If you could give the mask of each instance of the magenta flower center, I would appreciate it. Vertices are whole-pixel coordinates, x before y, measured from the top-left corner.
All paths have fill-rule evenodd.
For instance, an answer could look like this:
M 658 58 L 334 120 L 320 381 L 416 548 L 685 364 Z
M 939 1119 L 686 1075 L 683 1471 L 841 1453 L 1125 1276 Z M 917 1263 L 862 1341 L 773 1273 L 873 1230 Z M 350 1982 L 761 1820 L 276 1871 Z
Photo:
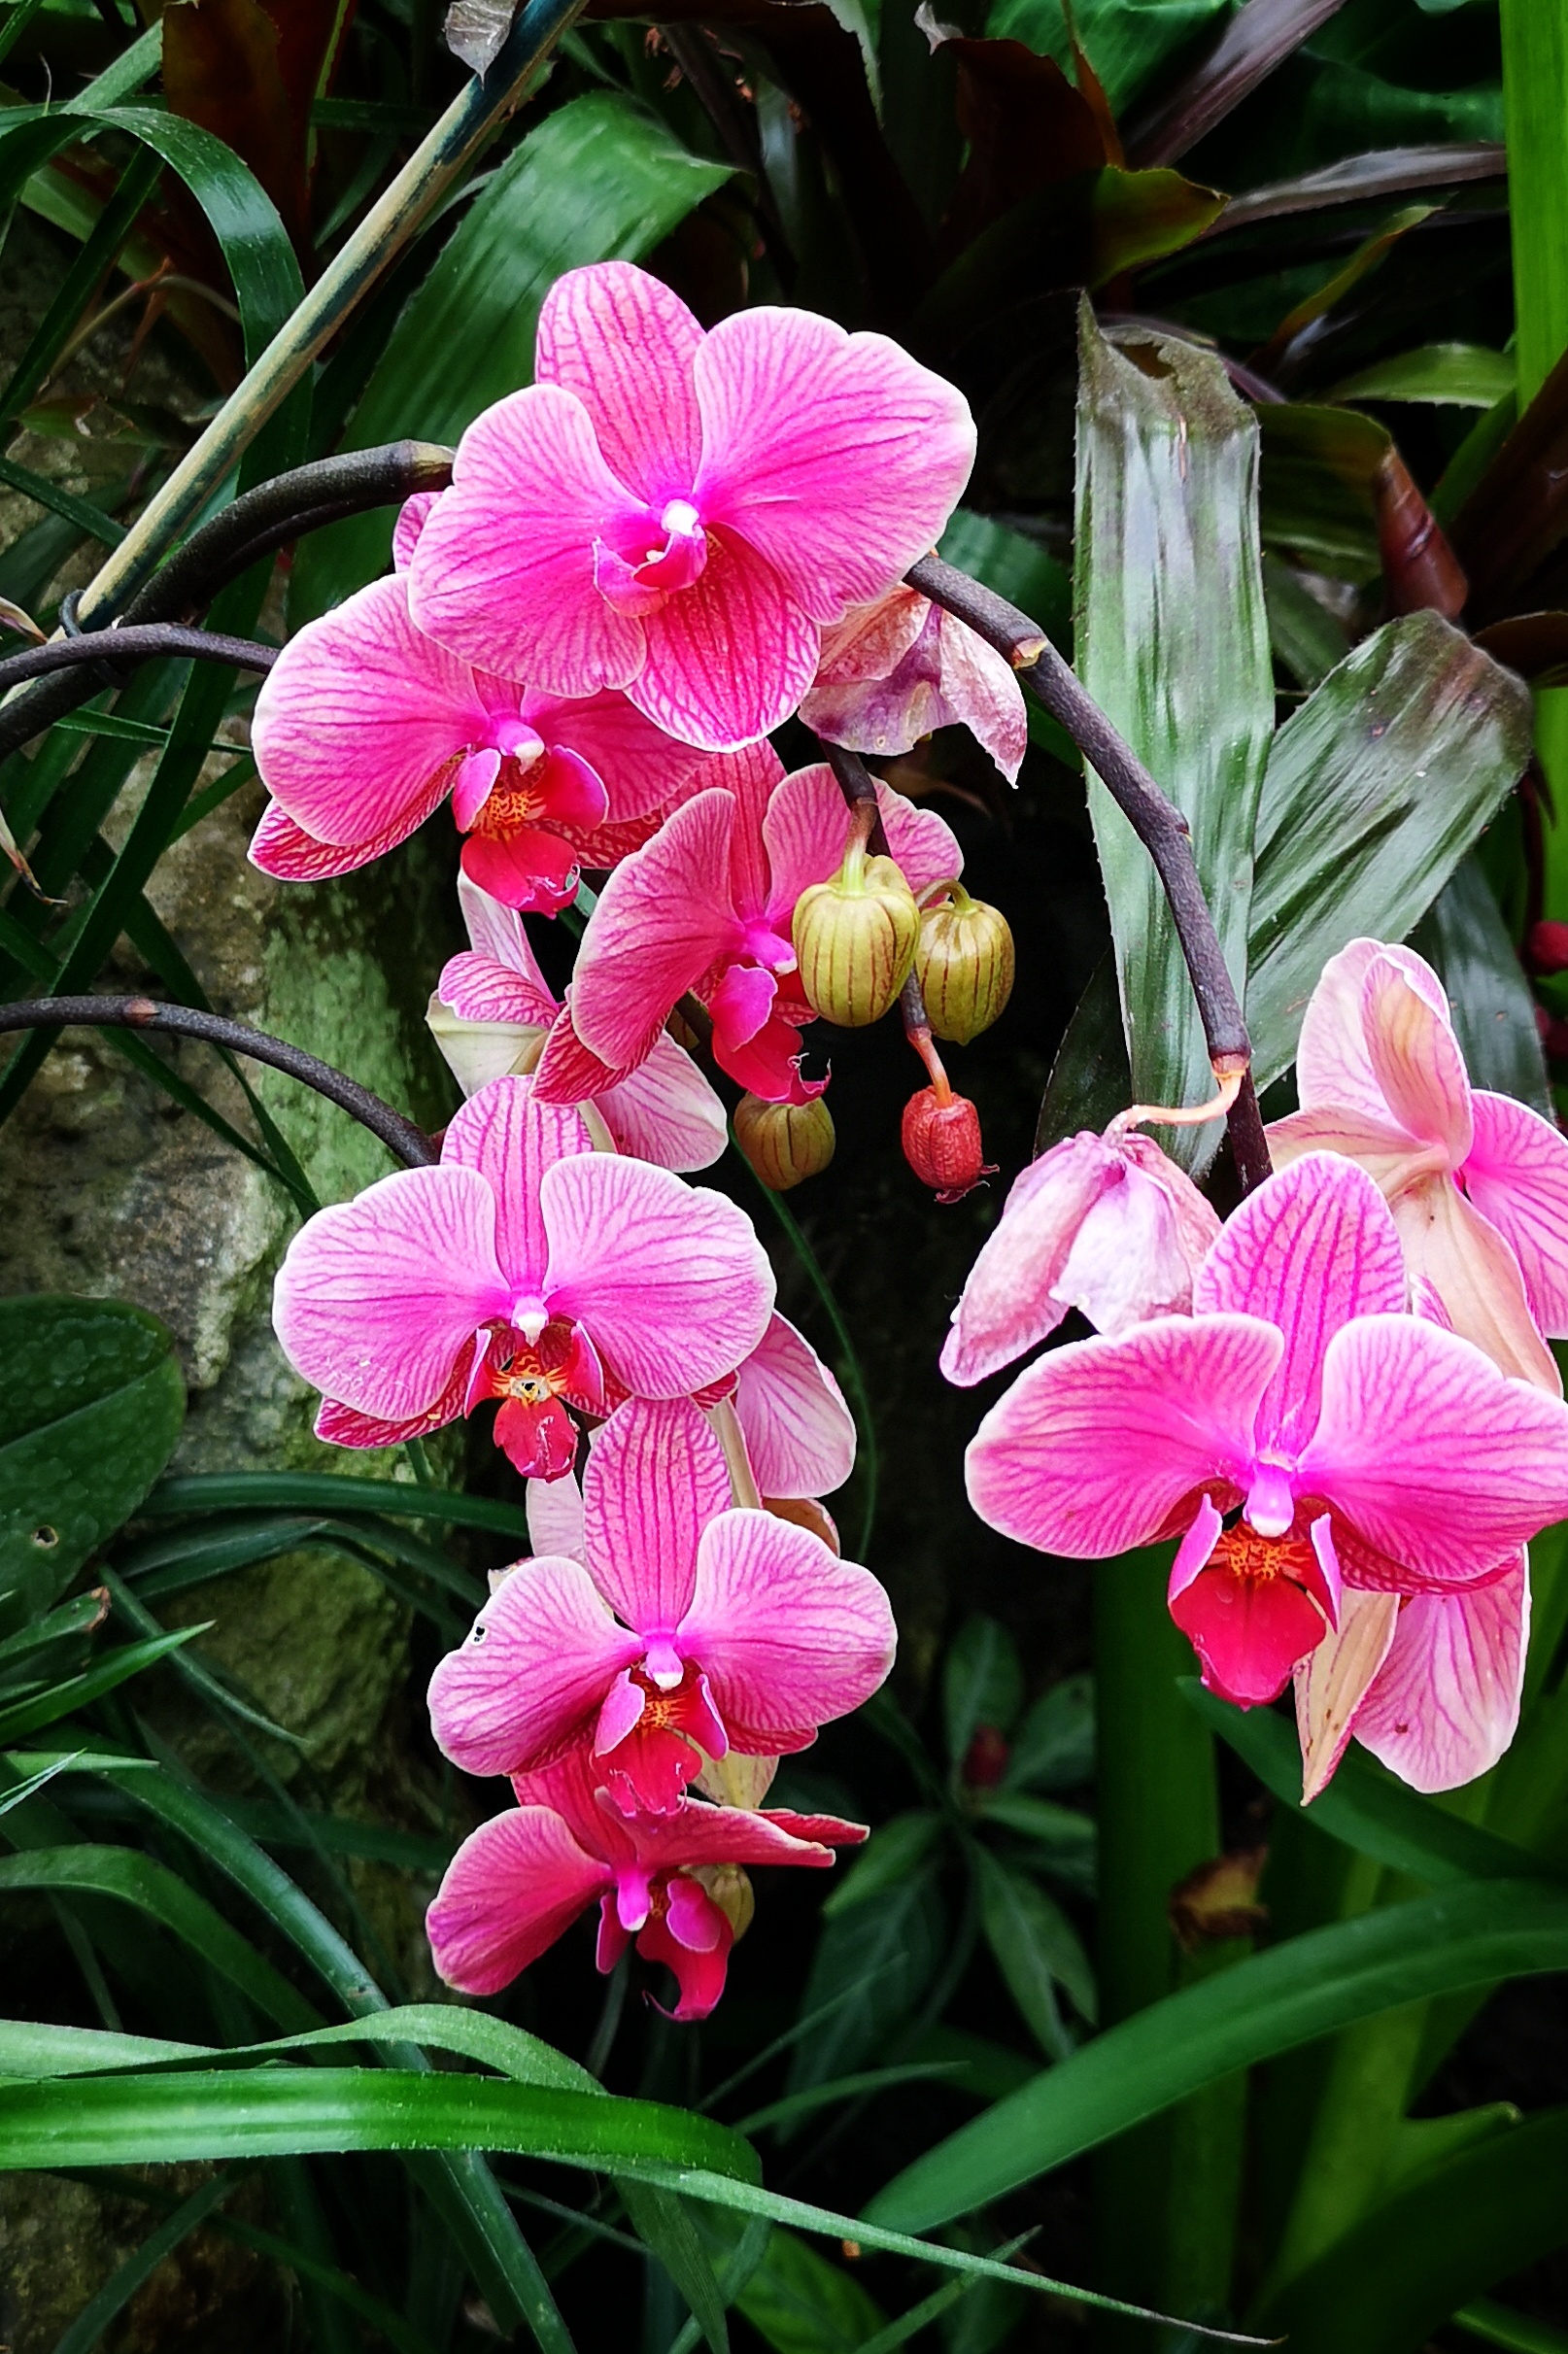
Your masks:
M 707 559 L 707 537 L 699 510 L 688 497 L 669 498 L 661 509 L 643 508 L 618 529 L 614 546 L 600 538 L 595 542 L 595 583 L 612 609 L 635 618 L 658 611 L 670 595 L 692 586 L 703 571 Z

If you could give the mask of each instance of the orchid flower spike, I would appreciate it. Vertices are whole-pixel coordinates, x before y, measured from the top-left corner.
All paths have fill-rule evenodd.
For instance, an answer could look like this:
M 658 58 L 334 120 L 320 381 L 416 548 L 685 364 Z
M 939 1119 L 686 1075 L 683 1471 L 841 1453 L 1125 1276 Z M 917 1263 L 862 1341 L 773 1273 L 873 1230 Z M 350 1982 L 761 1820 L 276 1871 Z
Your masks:
M 1269 1128 L 1269 1144 L 1278 1167 L 1305 1152 L 1329 1149 L 1356 1161 L 1374 1177 L 1391 1207 L 1415 1281 L 1430 1288 L 1451 1327 L 1487 1352 L 1506 1371 L 1560 1394 L 1562 1382 L 1541 1336 L 1568 1337 L 1568 1142 L 1555 1126 L 1509 1096 L 1472 1089 L 1441 982 L 1428 964 L 1409 949 L 1359 938 L 1327 964 L 1306 1010 L 1296 1062 L 1300 1110 Z
M 1006 659 L 956 617 L 902 584 L 868 605 L 856 607 L 824 634 L 817 678 L 802 701 L 800 716 L 820 737 L 865 754 L 887 755 L 904 752 L 942 726 L 965 724 L 1009 782 L 1015 784 L 1028 742 L 1027 711 L 1017 674 Z
M 845 331 L 809 313 L 759 305 L 724 320 L 708 333 L 667 287 L 628 262 L 610 261 L 568 272 L 552 289 L 539 314 L 534 384 L 485 410 L 460 439 L 451 486 L 426 519 L 412 560 L 413 608 L 421 627 L 466 660 L 574 698 L 615 686 L 670 734 L 715 752 L 758 741 L 794 711 L 817 672 L 822 627 L 890 587 L 938 537 L 971 469 L 975 430 L 964 396 L 882 335 Z
M 765 1336 L 775 1289 L 770 1267 L 744 1213 L 724 1198 L 642 1162 L 595 1150 L 577 1113 L 538 1104 L 528 1078 L 500 1077 L 479 1091 L 453 1116 L 438 1167 L 401 1171 L 311 1218 L 292 1242 L 275 1283 L 274 1323 L 289 1362 L 324 1394 L 317 1434 L 347 1447 L 382 1446 L 435 1430 L 488 1399 L 499 1399 L 494 1437 L 524 1477 L 560 1478 L 572 1466 L 577 1439 L 565 1406 L 602 1415 L 618 1395 L 674 1398 L 730 1376 Z
M 586 1740 L 597 1778 L 623 1812 L 670 1813 L 704 1761 L 729 1752 L 775 1757 L 808 1747 L 820 1725 L 855 1709 L 886 1680 L 897 1636 L 885 1591 L 868 1570 L 837 1559 L 816 1536 L 763 1510 L 733 1509 L 724 1453 L 701 1410 L 688 1401 L 627 1403 L 593 1439 L 583 1484 L 582 1559 L 548 1555 L 524 1562 L 505 1578 L 480 1614 L 468 1642 L 439 1663 L 428 1690 L 432 1728 L 445 1756 L 476 1775 L 533 1771 Z
M 1535 1531 L 1568 1515 L 1568 1406 L 1515 1379 L 1456 1333 L 1406 1313 L 1407 1276 L 1395 1221 L 1369 1176 L 1340 1156 L 1314 1152 L 1264 1183 L 1233 1214 L 1195 1275 L 1190 1317 L 1156 1317 L 1122 1334 L 1055 1349 L 1027 1369 L 982 1422 L 966 1463 L 971 1503 L 989 1525 L 1047 1552 L 1101 1559 L 1170 1535 L 1182 1537 L 1169 1585 L 1172 1615 L 1196 1645 L 1208 1686 L 1243 1706 L 1270 1700 L 1341 1618 L 1343 1589 L 1439 1596 L 1497 1582 Z
M 612 873 L 585 929 L 574 972 L 570 1011 L 573 1038 L 602 1068 L 618 1075 L 636 1068 L 653 1050 L 670 1012 L 687 990 L 695 992 L 714 1017 L 714 1054 L 724 1071 L 764 1101 L 802 1103 L 826 1086 L 801 1077 L 797 1030 L 814 1018 L 800 987 L 791 918 L 801 893 L 838 871 L 851 838 L 852 817 L 829 768 L 822 763 L 785 777 L 772 748 L 761 744 L 723 763 L 721 774 L 678 808 L 650 842 Z M 881 785 L 877 797 L 893 856 L 915 893 L 959 873 L 963 856 L 941 818 Z M 539 1083 L 545 1101 L 583 1101 L 593 1068 L 558 1037 L 541 1057 Z
M 829 1867 L 835 1847 L 865 1840 L 866 1827 L 832 1817 L 807 1817 L 785 1810 L 747 1810 L 688 1797 L 668 1816 L 626 1818 L 597 1787 L 585 1748 L 514 1785 L 520 1804 L 481 1825 L 454 1856 L 426 1919 L 436 1969 L 447 1984 L 473 1995 L 495 1994 L 549 1948 L 593 1901 L 600 1904 L 597 1966 L 608 1973 L 633 1938 L 643 1958 L 669 1964 L 681 1994 L 673 2017 L 683 2021 L 706 2017 L 723 1993 L 730 1949 L 749 1917 L 749 1893 L 742 1866 L 761 1864 Z
M 550 1031 L 564 1011 L 545 982 L 528 941 L 522 917 L 460 875 L 458 890 L 471 946 L 446 964 L 426 1015 L 433 1037 L 466 1096 L 499 1075 L 532 1072 Z M 667 1034 L 660 1033 L 646 1061 L 618 1081 L 611 1081 L 588 1096 L 619 1151 L 681 1173 L 705 1169 L 720 1157 L 728 1141 L 724 1107 L 696 1063 Z
M 1152 1316 L 1185 1313 L 1190 1308 L 1193 1273 L 1221 1231 L 1217 1215 L 1190 1179 L 1152 1140 L 1113 1125 L 1103 1137 L 1083 1131 L 1048 1149 L 1014 1180 L 997 1226 L 982 1247 L 958 1301 L 940 1359 L 942 1374 L 955 1384 L 971 1387 L 1036 1348 L 1074 1307 L 1103 1334 L 1114 1338 Z
M 397 573 L 362 589 L 290 639 L 262 684 L 252 733 L 257 768 L 273 798 L 251 847 L 256 865 L 284 879 L 316 879 L 356 870 L 403 841 L 449 797 L 463 842 L 463 873 L 508 905 L 554 914 L 574 897 L 582 866 L 607 866 L 646 835 L 703 765 L 699 753 L 674 742 L 618 693 L 566 701 L 473 669 L 419 631 L 409 615 L 407 577 Z

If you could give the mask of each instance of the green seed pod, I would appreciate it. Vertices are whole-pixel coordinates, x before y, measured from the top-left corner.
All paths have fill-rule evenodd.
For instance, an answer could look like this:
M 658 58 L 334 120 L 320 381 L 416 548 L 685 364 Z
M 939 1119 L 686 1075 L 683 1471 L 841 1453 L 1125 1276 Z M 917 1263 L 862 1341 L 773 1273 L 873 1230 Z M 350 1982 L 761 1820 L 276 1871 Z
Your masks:
M 736 1143 L 757 1176 L 771 1190 L 783 1192 L 824 1170 L 833 1158 L 836 1140 L 833 1119 L 825 1101 L 819 1096 L 802 1105 L 771 1103 L 747 1093 L 736 1107 L 733 1123 Z
M 877 1021 L 894 1004 L 912 965 L 920 927 L 919 910 L 901 870 L 890 858 L 869 857 L 853 848 L 836 876 L 802 893 L 794 912 L 793 937 L 803 994 L 817 1014 L 841 1027 L 862 1027 Z
M 970 898 L 954 883 L 950 901 L 924 910 L 914 961 L 932 1030 L 942 1041 L 966 1044 L 995 1022 L 1006 1006 L 1013 987 L 1015 965 L 1014 944 L 1006 919 L 996 907 Z

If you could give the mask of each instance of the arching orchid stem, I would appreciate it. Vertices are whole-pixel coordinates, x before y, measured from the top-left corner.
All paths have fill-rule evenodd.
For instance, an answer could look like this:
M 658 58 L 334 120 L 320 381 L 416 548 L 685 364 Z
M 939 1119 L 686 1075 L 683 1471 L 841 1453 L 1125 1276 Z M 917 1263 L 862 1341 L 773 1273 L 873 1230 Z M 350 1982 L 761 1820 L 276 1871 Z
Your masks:
M 860 755 L 823 739 L 820 748 L 835 775 L 851 812 L 865 823 L 864 844 L 872 856 L 890 857 L 891 850 L 881 819 L 876 796 L 875 781 Z
M 1165 894 L 1191 980 L 1215 1075 L 1243 1075 L 1227 1117 L 1231 1146 L 1244 1191 L 1250 1191 L 1272 1172 L 1250 1075 L 1251 1046 L 1241 1005 L 1229 972 L 1194 861 L 1187 822 L 1077 679 L 1037 622 L 967 575 L 934 556 L 921 559 L 904 576 L 909 586 L 952 613 L 1003 655 L 1082 751 L 1148 850 Z
M 1107 1139 L 1120 1138 L 1142 1124 L 1186 1127 L 1202 1126 L 1213 1119 L 1228 1115 L 1238 1097 L 1245 1075 L 1242 1069 L 1236 1069 L 1227 1074 L 1215 1074 L 1220 1082 L 1216 1095 L 1197 1107 L 1176 1108 L 1135 1104 L 1113 1119 L 1106 1132 Z
M 26 681 L 59 671 L 89 671 L 81 699 L 100 691 L 105 683 L 122 683 L 115 674 L 121 665 L 158 659 L 201 659 L 257 671 L 270 669 L 281 649 L 262 643 L 171 624 L 93 631 L 28 648 L 0 661 L 0 694 Z
M 198 529 L 128 602 L 119 618 L 119 629 L 190 620 L 204 610 L 221 589 L 263 557 L 319 526 L 400 501 L 420 491 L 440 491 L 450 482 L 453 452 L 436 444 L 401 441 L 313 462 L 284 473 L 234 499 Z M 91 667 L 73 666 L 38 681 L 0 706 L 0 761 L 101 691 L 106 681 Z
M 711 1409 L 709 1418 L 723 1450 L 733 1503 L 738 1509 L 762 1509 L 762 1498 L 752 1467 L 740 1422 L 732 1400 L 724 1399 Z
M 925 1065 L 933 1091 L 940 1105 L 945 1106 L 952 1100 L 952 1090 L 945 1070 L 936 1046 L 917 974 L 912 969 L 900 993 L 900 1011 L 907 1041 Z
M 141 996 L 84 995 L 0 1004 L 0 1033 L 73 1026 L 119 1028 L 192 1037 L 278 1069 L 339 1107 L 378 1138 L 404 1167 L 433 1167 L 439 1159 L 436 1147 L 417 1126 L 350 1077 L 285 1041 L 208 1012 Z

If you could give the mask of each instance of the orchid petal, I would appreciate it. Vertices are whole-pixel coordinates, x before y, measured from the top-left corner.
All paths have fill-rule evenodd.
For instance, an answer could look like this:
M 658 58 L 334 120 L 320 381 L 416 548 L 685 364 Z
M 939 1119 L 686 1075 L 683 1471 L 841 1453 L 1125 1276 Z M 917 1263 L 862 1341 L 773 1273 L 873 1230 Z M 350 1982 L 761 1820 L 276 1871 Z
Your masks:
M 1292 1113 L 1269 1125 L 1265 1132 L 1277 1174 L 1312 1152 L 1332 1152 L 1353 1161 L 1368 1174 L 1390 1203 L 1404 1187 L 1419 1182 L 1446 1166 L 1447 1156 L 1383 1120 L 1380 1123 L 1357 1112 L 1327 1107 Z
M 1333 1336 L 1353 1317 L 1403 1312 L 1408 1296 L 1405 1264 L 1393 1217 L 1370 1177 L 1349 1161 L 1323 1152 L 1306 1157 L 1251 1192 L 1228 1220 L 1193 1281 L 1193 1313 L 1232 1312 L 1260 1317 L 1276 1325 L 1284 1337 L 1284 1354 L 1259 1413 L 1258 1445 L 1292 1454 L 1316 1422 L 1324 1354 Z
M 461 871 L 468 879 L 497 901 L 514 910 L 553 915 L 571 903 L 577 891 L 581 870 L 578 850 L 560 835 L 535 827 L 526 827 L 500 835 L 470 834 L 461 846 Z
M 1088 1207 L 1071 1239 L 1051 1287 L 1057 1300 L 1078 1309 L 1099 1332 L 1113 1338 L 1156 1314 L 1189 1312 L 1196 1267 L 1219 1236 L 1219 1220 L 1187 1177 L 1151 1140 L 1134 1134 L 1102 1150 L 1112 1179 Z
M 741 1087 L 765 1101 L 801 1105 L 824 1093 L 829 1079 L 807 1080 L 801 1075 L 801 1041 L 797 1027 L 777 1012 L 744 1044 L 715 1035 L 714 1054 L 722 1070 Z
M 819 1539 L 765 1511 L 740 1510 L 722 1513 L 701 1532 L 692 1601 L 676 1632 L 682 1654 L 700 1661 L 733 1746 L 765 1756 L 799 1748 L 819 1726 L 852 1711 L 880 1687 L 893 1663 L 897 1635 L 887 1595 L 869 1571 L 837 1559 Z
M 445 795 L 445 775 L 439 772 L 432 780 L 426 805 L 406 813 L 371 839 L 347 846 L 323 843 L 300 828 L 276 800 L 268 803 L 248 850 L 252 865 L 277 879 L 289 881 L 320 881 L 358 870 L 403 842 Z
M 1502 1373 L 1471 1343 L 1434 1324 L 1400 1314 L 1362 1317 L 1334 1336 L 1323 1362 L 1321 1419 L 1296 1470 L 1296 1492 L 1325 1498 L 1364 1542 L 1408 1569 L 1408 1589 L 1476 1581 L 1545 1526 L 1568 1517 L 1568 1406 Z
M 1358 938 L 1326 963 L 1305 1009 L 1296 1059 L 1298 1100 L 1304 1111 L 1330 1109 L 1386 1128 L 1391 1124 L 1388 1105 L 1373 1067 L 1364 1019 L 1365 983 L 1375 962 L 1388 954 L 1401 958 L 1408 952 L 1389 950 L 1374 938 Z
M 581 1042 L 574 1028 L 568 1005 L 562 1007 L 553 1022 L 533 1073 L 534 1093 L 541 1104 L 578 1105 L 597 1099 L 626 1074 L 612 1070 Z M 651 1053 L 661 1032 L 654 1032 L 644 1046 L 644 1059 Z
M 1510 1746 L 1517 1724 L 1529 1628 L 1530 1592 L 1522 1556 L 1506 1577 L 1474 1592 L 1415 1594 L 1402 1604 L 1391 1648 L 1353 1723 L 1354 1736 L 1387 1768 L 1419 1791 L 1432 1793 L 1459 1787 L 1488 1770 Z
M 463 832 L 471 828 L 489 799 L 500 770 L 502 756 L 498 749 L 492 746 L 467 753 L 458 764 L 452 790 L 453 822 Z
M 593 823 L 626 823 L 661 807 L 706 766 L 705 757 L 696 748 L 674 740 L 621 693 L 606 692 L 584 699 L 562 700 L 527 694 L 522 700 L 522 715 L 537 732 L 549 749 L 576 756 L 600 780 L 607 802 L 606 812 Z M 562 812 L 552 811 L 552 816 L 564 823 Z
M 626 261 L 610 260 L 568 271 L 556 281 L 539 311 L 535 380 L 560 385 L 577 396 L 589 414 L 599 449 L 615 474 L 652 507 L 661 508 L 673 496 L 688 497 L 701 460 L 702 430 L 691 371 L 704 330 L 684 303 L 661 280 Z
M 558 1162 L 544 1174 L 539 1195 L 550 1245 L 551 1310 L 582 1322 L 613 1374 L 636 1395 L 669 1398 L 689 1393 L 737 1367 L 762 1337 L 772 1306 L 775 1278 L 746 1215 L 719 1193 L 688 1185 L 668 1172 L 621 1156 L 591 1154 Z
M 293 1369 L 330 1398 L 378 1418 L 406 1419 L 428 1409 L 449 1386 L 457 1359 L 479 1327 L 507 1313 L 511 1294 L 496 1254 L 496 1203 L 491 1188 L 473 1169 L 443 1166 L 401 1171 L 374 1184 L 353 1202 L 322 1210 L 294 1236 L 276 1279 L 272 1316 L 279 1341 Z
M 675 1629 L 692 1599 L 701 1531 L 730 1505 L 730 1486 L 722 1448 L 701 1411 L 685 1398 L 657 1403 L 632 1400 L 618 1410 L 593 1438 L 584 1484 L 586 1557 L 597 1585 L 626 1621 L 643 1632 Z
M 628 859 L 609 877 L 584 934 L 574 973 L 571 999 L 573 1027 L 581 1041 L 611 1069 L 626 1070 L 644 1058 L 673 1005 L 711 966 L 730 937 L 733 919 L 722 893 L 736 804 L 723 790 L 704 790 L 680 807 L 645 847 Z
M 501 904 L 460 874 L 456 888 L 471 949 L 477 958 L 493 962 L 510 971 L 534 998 L 549 1005 L 552 1018 L 557 1004 L 535 956 L 521 916 Z M 460 957 L 450 962 L 460 965 Z
M 1472 1141 L 1469 1082 L 1462 1054 L 1453 1034 L 1441 985 L 1428 967 L 1418 976 L 1411 968 L 1420 962 L 1410 950 L 1397 957 L 1389 950 L 1371 963 L 1363 986 L 1363 1021 L 1373 1073 L 1394 1124 L 1446 1152 L 1450 1167 L 1456 1169 L 1468 1154 Z
M 429 515 L 441 494 L 437 492 L 414 493 L 403 502 L 393 526 L 392 553 L 394 569 L 402 573 L 409 568 L 418 539 Z
M 535 1103 L 529 1079 L 506 1075 L 482 1088 L 454 1114 L 442 1145 L 442 1166 L 459 1165 L 478 1171 L 493 1191 L 496 1206 L 496 1254 L 514 1293 L 536 1297 L 545 1290 L 550 1247 L 538 1198 L 544 1173 L 565 1157 L 592 1152 L 592 1139 L 579 1114 L 568 1108 Z
M 586 1563 L 582 1490 L 573 1475 L 555 1482 L 530 1482 L 526 1492 L 526 1508 L 530 1540 L 535 1552 Z
M 709 752 L 722 753 L 759 741 L 794 713 L 816 672 L 821 633 L 765 558 L 733 532 L 708 531 L 706 563 L 699 577 L 643 619 L 648 657 L 627 691 L 639 709 L 670 734 Z
M 1310 1803 L 1327 1786 L 1347 1744 L 1355 1716 L 1394 1639 L 1402 1602 L 1397 1594 L 1351 1589 L 1344 1595 L 1339 1625 L 1330 1630 L 1295 1670 L 1295 1706 L 1303 1764 L 1302 1805 Z
M 670 1886 L 670 1909 L 664 1920 L 650 1920 L 637 1936 L 637 1952 L 647 1961 L 665 1963 L 675 1975 L 680 1995 L 673 2012 L 666 2015 L 681 2023 L 699 2021 L 710 2014 L 723 1994 L 733 1934 L 729 1921 L 695 1883 L 677 1878 Z M 690 1933 L 699 1916 L 711 1924 L 713 1942 L 710 1947 L 698 1947 L 677 1929 L 677 1918 Z M 678 1917 L 675 1908 L 676 1891 L 691 1887 L 696 1902 L 683 1902 Z
M 432 1731 L 442 1753 L 462 1770 L 478 1776 L 536 1769 L 589 1729 L 616 1677 L 641 1655 L 641 1638 L 617 1625 L 584 1567 L 567 1557 L 525 1561 L 506 1578 L 480 1613 L 466 1642 L 439 1662 L 427 1690 Z
M 980 1249 L 954 1311 L 940 1358 L 940 1371 L 954 1385 L 972 1386 L 1033 1348 L 1060 1325 L 1069 1306 L 1054 1290 L 1074 1234 L 1107 1183 L 1108 1155 L 1098 1137 L 1087 1131 L 1059 1143 L 1022 1172 L 1011 1186 L 997 1225 Z
M 963 395 L 880 334 L 854 334 L 807 312 L 760 306 L 725 318 L 705 338 L 694 359 L 694 377 L 704 428 L 703 459 L 694 496 L 704 517 L 732 525 L 775 566 L 816 622 L 837 621 L 845 605 L 876 597 L 937 542 L 968 477 L 974 454 L 974 426 Z
M 706 1003 L 714 1023 L 715 1053 L 725 1056 L 735 1054 L 757 1037 L 770 1018 L 779 987 L 773 974 L 756 966 L 729 965 L 719 981 L 707 994 Z
M 1414 1284 L 1428 1285 L 1441 1304 L 1447 1325 L 1484 1351 L 1502 1371 L 1558 1397 L 1563 1392 L 1559 1371 L 1535 1323 L 1518 1261 L 1503 1235 L 1458 1189 L 1451 1177 L 1432 1177 L 1399 1194 L 1392 1209 Z
M 584 1852 L 562 1817 L 543 1807 L 523 1806 L 491 1819 L 461 1844 L 446 1870 L 438 1893 L 426 1917 L 435 1968 L 446 1983 L 470 1995 L 491 1995 L 499 1991 L 550 1946 L 612 1878 L 608 1866 Z
M 1217 1314 L 1199 1319 L 1160 1318 L 1116 1340 L 1092 1340 L 1053 1352 L 1027 1368 L 983 1420 L 965 1460 L 971 1506 L 988 1524 L 1039 1550 L 1102 1559 L 1154 1539 L 1182 1501 L 1207 1485 L 1238 1488 L 1251 1460 L 1254 1416 L 1282 1354 L 1282 1338 L 1274 1326 L 1247 1315 Z
M 1205 1569 L 1170 1605 L 1173 1619 L 1198 1651 L 1204 1686 L 1243 1708 L 1269 1703 L 1283 1689 L 1298 1662 L 1324 1639 L 1324 1619 L 1304 1590 L 1287 1577 L 1260 1581 L 1212 1565 Z
M 451 485 L 428 519 L 415 549 L 409 578 L 411 609 L 420 629 L 468 661 L 502 675 L 523 677 L 551 696 L 579 697 L 629 684 L 642 665 L 644 646 L 642 625 L 611 610 L 594 585 L 595 537 L 639 527 L 642 508 L 603 462 L 587 410 L 572 393 L 542 383 L 508 396 L 483 412 L 461 436 Z
M 721 1157 L 729 1139 L 724 1107 L 697 1064 L 668 1035 L 660 1034 L 646 1062 L 597 1096 L 597 1106 L 620 1151 L 682 1174 L 705 1169 Z
M 808 1343 L 781 1314 L 773 1313 L 761 1342 L 740 1366 L 734 1402 L 758 1487 L 767 1498 L 822 1497 L 840 1486 L 853 1469 L 857 1441 L 856 1427 L 835 1378 Z
M 787 916 L 804 889 L 833 875 L 842 863 L 849 837 L 851 817 L 831 768 L 824 762 L 795 772 L 779 783 L 768 803 L 764 830 L 772 874 L 770 905 Z M 937 881 L 956 879 L 963 870 L 963 853 L 952 832 L 936 812 L 916 808 L 905 797 L 880 782 L 877 788 L 878 806 L 893 858 L 917 895 Z
M 1568 1337 L 1568 1137 L 1527 1107 L 1505 1096 L 1478 1090 L 1473 1097 L 1474 1145 L 1462 1171 L 1464 1187 L 1476 1208 L 1500 1232 L 1517 1257 L 1533 1310 L 1544 1331 L 1554 1337 Z

